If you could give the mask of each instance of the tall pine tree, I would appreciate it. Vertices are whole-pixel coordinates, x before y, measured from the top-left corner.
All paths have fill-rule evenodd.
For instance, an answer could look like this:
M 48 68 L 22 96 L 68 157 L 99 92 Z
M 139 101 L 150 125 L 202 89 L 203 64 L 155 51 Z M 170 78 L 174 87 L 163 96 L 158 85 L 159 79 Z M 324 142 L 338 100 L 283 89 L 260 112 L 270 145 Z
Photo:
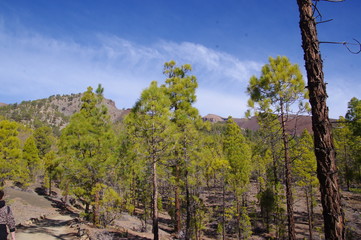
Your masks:
M 113 161 L 114 139 L 114 133 L 111 127 L 110 119 L 105 106 L 101 104 L 103 97 L 103 89 L 100 84 L 95 94 L 90 86 L 81 98 L 82 104 L 80 112 L 74 114 L 71 119 L 69 125 L 63 129 L 60 140 L 60 147 L 61 153 L 65 155 L 63 166 L 66 170 L 65 175 L 69 181 L 72 192 L 85 203 L 86 207 L 85 213 L 90 217 L 90 204 L 92 207 L 92 218 L 94 224 L 98 225 L 100 221 L 99 217 L 101 195 L 100 197 L 99 185 L 107 183 L 109 170 L 112 168 Z
M 143 146 L 136 150 L 139 157 L 145 159 L 149 170 L 152 192 L 152 208 L 153 232 L 155 240 L 159 240 L 158 197 L 159 199 L 158 174 L 158 167 L 160 163 L 165 161 L 165 158 L 168 153 L 172 141 L 173 129 L 171 121 L 170 105 L 171 103 L 163 87 L 158 87 L 157 82 L 153 81 L 148 88 L 143 91 L 140 98 L 135 105 L 125 121 L 133 137 L 132 141 Z
M 189 177 L 191 169 L 191 161 L 195 151 L 199 137 L 199 128 L 201 128 L 203 122 L 196 108 L 192 106 L 196 99 L 196 89 L 198 86 L 196 77 L 189 74 L 192 69 L 190 65 L 186 64 L 178 67 L 174 61 L 171 61 L 164 64 L 164 73 L 167 77 L 165 87 L 166 85 L 166 92 L 171 102 L 170 110 L 173 112 L 172 121 L 175 124 L 177 133 L 177 140 L 170 163 L 173 169 L 172 171 L 175 181 L 174 185 L 175 193 L 175 221 L 175 230 L 178 234 L 182 228 L 181 223 L 181 201 L 180 190 L 183 183 L 185 188 L 186 214 L 185 234 L 186 239 L 190 239 L 192 235 L 191 221 L 193 216 L 191 206 L 192 197 L 190 191 L 191 186 L 190 185 Z
M 250 80 L 247 91 L 250 96 L 249 105 L 257 112 L 269 114 L 274 114 L 279 118 L 283 144 L 284 154 L 285 181 L 286 185 L 287 210 L 288 224 L 288 236 L 290 240 L 296 239 L 294 216 L 293 212 L 292 175 L 291 170 L 291 165 L 289 149 L 289 132 L 287 132 L 286 125 L 291 118 L 291 113 L 297 114 L 305 110 L 304 100 L 307 96 L 305 86 L 305 84 L 300 71 L 298 65 L 294 65 L 289 62 L 288 58 L 279 56 L 276 58 L 269 57 L 269 64 L 264 65 L 262 68 L 262 75 L 258 78 L 253 76 Z

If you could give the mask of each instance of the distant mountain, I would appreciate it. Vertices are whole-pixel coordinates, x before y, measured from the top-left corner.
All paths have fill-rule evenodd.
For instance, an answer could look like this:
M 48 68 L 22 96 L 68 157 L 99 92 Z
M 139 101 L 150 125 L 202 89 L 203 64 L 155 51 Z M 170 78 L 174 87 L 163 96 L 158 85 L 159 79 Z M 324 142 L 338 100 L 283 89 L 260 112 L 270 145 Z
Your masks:
M 292 119 L 287 123 L 286 128 L 288 132 L 295 133 L 299 136 L 306 128 L 311 134 L 312 132 L 312 120 L 311 116 L 292 116 Z M 259 129 L 260 127 L 258 123 L 257 117 L 253 117 L 249 118 L 233 118 L 236 123 L 243 129 L 247 129 L 255 131 Z M 217 115 L 211 114 L 209 114 L 204 117 L 203 118 L 204 121 L 208 121 L 213 123 L 220 122 L 226 122 L 228 118 L 224 118 Z M 331 118 L 331 122 L 336 122 L 336 120 L 332 119 Z
M 10 104 L 0 103 L 0 114 L 7 118 L 35 128 L 40 126 L 47 125 L 53 128 L 54 132 L 58 132 L 68 124 L 71 115 L 80 110 L 81 104 L 81 99 L 82 93 L 77 94 L 63 95 L 53 95 L 48 98 L 31 101 L 24 101 L 19 104 Z M 305 129 L 312 133 L 312 123 L 311 116 L 298 116 L 297 118 L 293 118 L 286 126 L 289 132 L 295 132 L 297 136 Z M 117 122 L 120 121 L 129 113 L 130 109 L 119 109 L 115 106 L 115 102 L 109 99 L 104 99 L 103 104 L 108 107 L 108 112 L 113 122 Z M 241 128 L 255 131 L 259 129 L 259 125 L 256 117 L 249 118 L 234 118 L 235 121 Z M 208 121 L 213 123 L 222 122 L 226 122 L 227 118 L 222 117 L 214 114 L 209 114 L 203 117 L 203 121 Z M 331 122 L 336 122 L 336 119 L 331 119 Z
M 69 122 L 71 115 L 80 110 L 81 104 L 81 93 L 77 94 L 65 95 L 53 95 L 48 98 L 31 101 L 24 101 L 19 104 L 0 104 L 0 115 L 2 115 L 9 119 L 19 122 L 32 127 L 38 127 L 43 125 L 47 125 L 59 130 L 66 126 Z M 110 115 L 113 122 L 120 121 L 130 110 L 120 110 L 116 108 L 114 101 L 105 98 L 102 103 L 107 106 L 109 115 Z

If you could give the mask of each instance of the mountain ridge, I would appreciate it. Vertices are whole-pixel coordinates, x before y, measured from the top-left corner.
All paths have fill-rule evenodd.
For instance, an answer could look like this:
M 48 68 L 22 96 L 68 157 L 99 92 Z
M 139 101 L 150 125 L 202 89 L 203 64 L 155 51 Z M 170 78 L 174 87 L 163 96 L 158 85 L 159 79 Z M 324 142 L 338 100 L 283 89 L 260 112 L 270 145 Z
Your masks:
M 80 110 L 82 93 L 77 94 L 59 95 L 53 95 L 47 98 L 12 104 L 0 103 L 0 115 L 6 116 L 5 118 L 13 120 L 35 128 L 41 125 L 47 125 L 57 130 L 58 132 L 67 125 L 70 119 L 71 115 Z M 312 133 L 312 121 L 311 116 L 297 116 L 297 118 L 291 119 L 287 127 L 288 131 L 300 135 L 305 128 Z M 118 109 L 114 101 L 113 100 L 104 98 L 102 103 L 107 107 L 112 122 L 119 122 L 129 113 L 130 109 Z M 236 123 L 243 129 L 246 129 L 254 131 L 258 130 L 260 127 L 256 116 L 249 118 L 233 118 Z M 205 121 L 208 121 L 212 123 L 224 123 L 228 119 L 215 114 L 208 114 L 201 118 Z
M 24 101 L 20 103 L 10 104 L 6 104 L 4 103 L 0 104 L 0 115 L 1 115 L 8 119 L 13 120 L 34 128 L 44 125 L 52 127 L 58 132 L 68 124 L 71 116 L 72 115 L 80 110 L 82 93 L 77 94 L 59 95 L 53 95 L 47 98 L 39 99 L 38 100 Z M 108 109 L 108 113 L 110 116 L 112 122 L 121 121 L 124 116 L 129 112 L 129 110 L 117 108 L 114 101 L 109 99 L 104 98 L 102 102 Z

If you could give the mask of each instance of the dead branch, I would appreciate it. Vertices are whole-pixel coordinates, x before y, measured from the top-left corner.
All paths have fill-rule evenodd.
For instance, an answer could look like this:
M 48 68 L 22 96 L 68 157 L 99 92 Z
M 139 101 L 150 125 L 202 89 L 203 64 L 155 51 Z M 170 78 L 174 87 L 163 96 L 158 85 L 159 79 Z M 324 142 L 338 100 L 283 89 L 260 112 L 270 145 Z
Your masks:
M 352 39 L 357 43 L 352 43 L 344 41 L 345 42 L 340 42 L 324 41 L 320 41 L 319 43 L 336 44 L 342 45 L 346 47 L 350 53 L 357 54 L 361 53 L 361 43 L 356 39 Z M 355 51 L 351 50 L 351 47 L 350 49 L 349 45 L 358 46 L 359 48 L 359 50 Z
M 346 0 L 313 0 L 316 2 L 324 1 L 327 2 L 333 2 L 334 3 L 343 2 Z

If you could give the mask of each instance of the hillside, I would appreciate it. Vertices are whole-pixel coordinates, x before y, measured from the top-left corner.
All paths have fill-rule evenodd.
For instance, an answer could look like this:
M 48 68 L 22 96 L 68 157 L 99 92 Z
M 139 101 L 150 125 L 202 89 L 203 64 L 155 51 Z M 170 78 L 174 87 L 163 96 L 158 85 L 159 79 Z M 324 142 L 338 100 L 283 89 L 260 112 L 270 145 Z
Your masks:
M 48 98 L 31 101 L 24 101 L 19 104 L 0 104 L 0 115 L 2 115 L 9 119 L 19 122 L 32 127 L 37 127 L 43 125 L 47 125 L 59 130 L 68 124 L 71 115 L 80 110 L 82 94 L 63 95 L 53 95 Z M 120 110 L 116 108 L 114 101 L 105 98 L 102 103 L 107 106 L 109 115 L 111 116 L 111 120 L 114 122 L 121 120 L 123 117 L 129 110 Z
M 77 94 L 63 95 L 53 95 L 48 98 L 31 101 L 24 101 L 19 104 L 10 104 L 0 103 L 0 115 L 2 115 L 9 119 L 19 122 L 32 127 L 38 127 L 43 125 L 47 125 L 55 129 L 55 132 L 60 130 L 68 124 L 71 115 L 80 110 L 82 93 Z M 312 121 L 311 116 L 299 116 L 296 118 L 291 119 L 287 125 L 288 131 L 293 133 L 294 131 L 298 136 L 305 129 L 312 133 Z M 130 110 L 126 109 L 121 110 L 117 108 L 114 101 L 109 99 L 104 99 L 103 104 L 108 107 L 108 112 L 113 122 L 121 121 Z M 256 117 L 249 118 L 234 118 L 235 122 L 243 129 L 255 131 L 259 129 L 259 125 Z M 222 117 L 214 114 L 209 114 L 203 117 L 203 121 L 207 121 L 214 123 L 226 122 L 227 118 Z M 335 122 L 335 119 L 331 119 L 331 122 Z
M 311 116 L 298 116 L 296 117 L 292 115 L 286 125 L 287 130 L 292 133 L 296 133 L 296 135 L 300 135 L 304 130 L 305 129 L 309 131 L 310 132 L 312 132 L 312 121 Z M 259 125 L 257 119 L 257 117 L 252 117 L 250 118 L 233 118 L 236 123 L 243 129 L 246 129 L 254 131 L 258 130 L 260 126 Z M 208 121 L 213 123 L 226 122 L 228 118 L 224 118 L 217 115 L 211 114 L 209 114 L 204 117 L 203 116 L 203 120 Z M 331 121 L 334 122 L 333 118 Z

